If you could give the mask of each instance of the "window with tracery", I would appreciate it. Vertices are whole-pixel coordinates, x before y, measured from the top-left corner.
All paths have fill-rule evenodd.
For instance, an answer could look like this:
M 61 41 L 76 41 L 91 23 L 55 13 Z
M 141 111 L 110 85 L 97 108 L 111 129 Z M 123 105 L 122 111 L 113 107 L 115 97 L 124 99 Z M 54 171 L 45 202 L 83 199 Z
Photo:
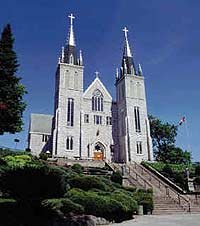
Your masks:
M 92 99 L 92 110 L 95 111 L 103 111 L 103 96 L 101 92 L 97 89 L 93 94 Z

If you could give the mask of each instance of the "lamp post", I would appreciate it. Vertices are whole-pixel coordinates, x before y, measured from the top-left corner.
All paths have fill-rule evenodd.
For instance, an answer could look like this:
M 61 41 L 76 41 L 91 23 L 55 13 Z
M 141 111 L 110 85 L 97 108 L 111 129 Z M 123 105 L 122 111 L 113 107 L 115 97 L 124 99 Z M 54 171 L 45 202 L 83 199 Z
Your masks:
M 20 140 L 16 138 L 15 140 L 14 138 L 15 145 L 15 149 L 17 149 L 17 143 L 21 142 L 20 141 Z

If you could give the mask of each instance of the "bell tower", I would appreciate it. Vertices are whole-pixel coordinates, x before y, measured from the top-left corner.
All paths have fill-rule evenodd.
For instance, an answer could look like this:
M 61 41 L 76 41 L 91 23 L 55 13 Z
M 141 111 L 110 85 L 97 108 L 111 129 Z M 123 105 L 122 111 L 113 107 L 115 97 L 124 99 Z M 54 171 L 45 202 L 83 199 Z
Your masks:
M 128 30 L 126 27 L 123 29 L 124 35 L 124 48 L 122 60 L 120 70 L 116 75 L 116 88 L 118 120 L 119 152 L 120 155 L 119 158 L 121 162 L 131 162 L 133 161 L 140 162 L 143 160 L 153 160 L 152 143 L 150 133 L 149 123 L 147 114 L 146 99 L 145 89 L 144 78 L 142 71 L 141 65 L 138 66 L 138 70 L 136 69 L 131 51 L 128 40 Z
M 56 74 L 55 97 L 54 115 L 53 126 L 53 156 L 65 157 L 72 158 L 76 157 L 80 157 L 81 151 L 81 135 L 80 131 L 81 123 L 80 116 L 82 100 L 83 90 L 83 70 L 84 72 L 82 53 L 81 51 L 78 59 L 77 54 L 73 26 L 73 21 L 75 18 L 73 14 L 68 16 L 70 20 L 70 24 L 67 42 L 65 46 L 66 47 L 62 47 L 61 56 L 58 61 L 57 69 Z

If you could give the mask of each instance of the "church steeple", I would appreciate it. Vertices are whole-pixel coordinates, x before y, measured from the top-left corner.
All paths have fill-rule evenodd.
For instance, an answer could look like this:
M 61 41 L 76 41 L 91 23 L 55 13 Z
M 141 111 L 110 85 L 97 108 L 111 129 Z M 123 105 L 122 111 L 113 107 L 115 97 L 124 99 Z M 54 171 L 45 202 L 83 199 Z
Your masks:
M 73 65 L 79 65 L 79 62 L 77 58 L 77 54 L 75 40 L 73 26 L 73 21 L 75 18 L 73 14 L 71 14 L 68 16 L 70 20 L 70 26 L 69 30 L 68 35 L 66 46 L 62 50 L 61 59 L 61 63 L 65 63 Z
M 126 74 L 135 74 L 135 68 L 133 60 L 133 58 L 129 44 L 128 39 L 128 31 L 127 27 L 123 27 L 125 28 L 123 30 L 125 39 L 124 46 L 123 54 L 122 65 L 121 76 L 124 76 Z

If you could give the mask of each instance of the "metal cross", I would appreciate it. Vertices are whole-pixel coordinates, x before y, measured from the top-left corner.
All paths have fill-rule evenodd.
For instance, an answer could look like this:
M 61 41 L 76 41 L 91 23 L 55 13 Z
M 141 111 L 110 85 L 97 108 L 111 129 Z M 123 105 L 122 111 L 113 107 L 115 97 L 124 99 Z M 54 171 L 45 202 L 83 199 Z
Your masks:
M 97 78 L 98 76 L 99 78 L 99 72 L 97 71 L 95 73 Z
M 75 19 L 74 15 L 72 13 L 68 16 L 70 19 L 70 23 L 72 26 L 73 22 L 73 19 Z
M 127 36 L 128 31 L 127 27 L 123 27 L 125 28 L 121 31 L 124 31 L 125 35 L 126 38 Z

